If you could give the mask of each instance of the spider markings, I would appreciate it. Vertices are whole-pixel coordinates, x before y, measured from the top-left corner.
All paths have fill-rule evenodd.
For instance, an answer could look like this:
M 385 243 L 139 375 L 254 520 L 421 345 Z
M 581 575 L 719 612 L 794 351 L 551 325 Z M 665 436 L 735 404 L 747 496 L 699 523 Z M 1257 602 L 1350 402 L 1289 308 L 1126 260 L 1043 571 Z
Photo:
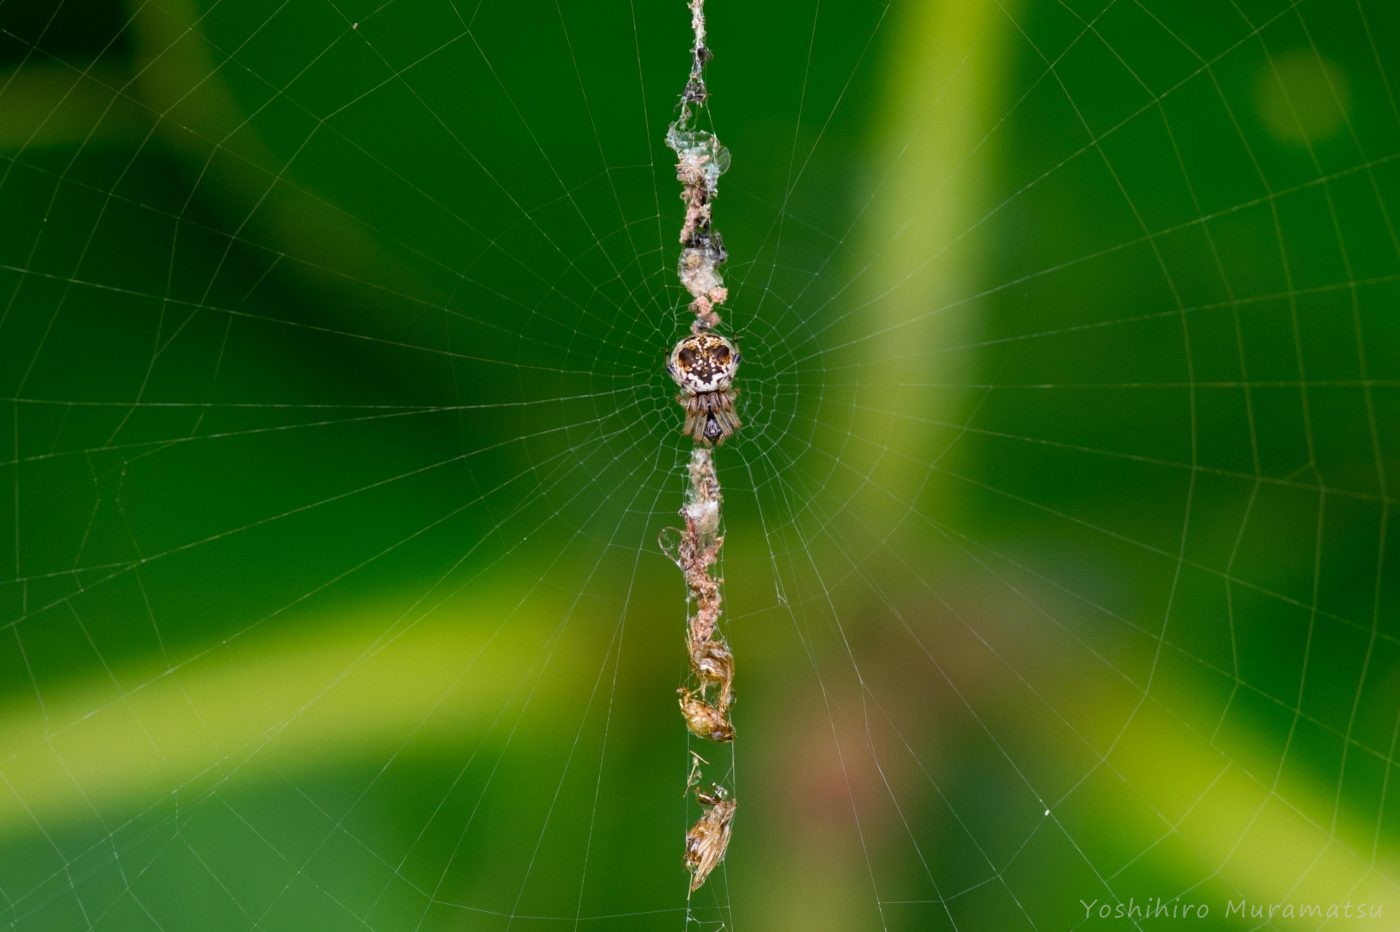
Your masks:
M 742 425 L 733 407 L 733 398 L 738 392 L 731 386 L 742 357 L 730 341 L 714 332 L 704 330 L 683 337 L 672 350 L 667 364 L 668 372 L 682 390 L 678 400 L 687 412 L 683 432 L 698 443 L 720 445 Z

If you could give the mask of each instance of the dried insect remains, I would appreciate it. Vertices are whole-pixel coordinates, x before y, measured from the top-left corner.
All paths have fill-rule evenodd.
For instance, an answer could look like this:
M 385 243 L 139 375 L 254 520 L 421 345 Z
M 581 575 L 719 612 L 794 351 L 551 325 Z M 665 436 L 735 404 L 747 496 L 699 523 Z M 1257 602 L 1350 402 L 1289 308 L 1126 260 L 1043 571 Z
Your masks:
M 688 333 L 675 344 L 667 358 L 667 371 L 681 389 L 678 399 L 686 413 L 683 431 L 696 445 L 691 453 L 682 529 L 663 530 L 660 544 L 685 574 L 689 607 L 686 642 L 692 680 L 679 688 L 679 706 L 689 733 L 706 741 L 733 742 L 736 733 L 729 714 L 734 701 L 732 651 L 718 630 L 722 581 L 711 574 L 724 541 L 720 533 L 722 495 L 710 447 L 723 444 L 742 425 L 734 409 L 734 381 L 741 356 L 734 343 L 714 330 L 722 321 L 716 308 L 729 297 L 719 268 L 728 259 L 724 243 L 712 223 L 712 206 L 720 176 L 729 166 L 729 155 L 713 133 L 695 127 L 695 117 L 709 100 L 702 69 L 713 56 L 705 41 L 704 0 L 688 0 L 694 37 L 690 74 L 681 97 L 679 118 L 669 127 L 665 142 L 677 153 L 677 174 L 685 207 L 677 272 L 691 298 L 689 309 L 695 316 Z M 699 791 L 705 760 L 693 752 L 686 793 L 694 789 L 702 814 L 686 834 L 683 865 L 691 873 L 690 892 L 698 890 L 723 859 L 729 843 L 736 802 L 724 787 L 713 783 L 708 791 Z
M 728 714 L 733 701 L 734 658 L 731 650 L 717 630 L 722 601 L 720 582 L 711 573 L 724 539 L 718 534 L 722 500 L 711 451 L 700 446 L 691 452 L 686 503 L 680 512 L 686 527 L 662 535 L 662 547 L 683 571 L 693 611 L 688 618 L 686 646 L 696 686 L 679 688 L 681 712 L 689 730 L 698 737 L 720 742 L 733 741 L 734 729 Z
M 697 890 L 723 858 L 730 840 L 731 826 L 737 803 L 728 798 L 723 788 L 716 786 L 709 793 L 697 792 L 697 799 L 705 809 L 704 814 L 687 833 L 684 863 L 692 875 L 690 887 L 691 892 Z

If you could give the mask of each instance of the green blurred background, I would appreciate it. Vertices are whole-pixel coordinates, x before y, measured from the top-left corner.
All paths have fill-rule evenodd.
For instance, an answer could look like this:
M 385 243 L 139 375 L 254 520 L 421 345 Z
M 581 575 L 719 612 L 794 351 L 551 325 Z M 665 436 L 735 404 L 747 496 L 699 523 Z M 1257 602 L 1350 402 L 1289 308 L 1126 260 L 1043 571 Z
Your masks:
M 1228 904 L 1379 905 L 1384 918 L 1326 925 L 1380 930 L 1400 922 L 1400 546 L 1392 522 L 1400 476 L 1399 7 L 1390 2 L 1049 0 L 747 4 L 710 0 L 712 124 L 734 156 L 715 209 L 731 257 L 728 322 L 743 351 L 740 434 L 717 458 L 726 493 L 727 632 L 738 662 L 733 753 L 688 744 L 673 697 L 684 676 L 684 585 L 655 542 L 681 502 L 687 451 L 662 356 L 688 323 L 674 269 L 682 207 L 664 134 L 686 74 L 685 4 L 432 0 L 142 0 L 40 4 L 0 1 L 0 917 L 22 929 L 808 929 L 1319 928 L 1322 919 L 1231 917 Z M 740 800 L 729 859 L 688 905 L 680 850 L 696 805 L 681 798 L 693 748 Z M 1100 919 L 1086 904 L 1205 904 L 1206 918 Z

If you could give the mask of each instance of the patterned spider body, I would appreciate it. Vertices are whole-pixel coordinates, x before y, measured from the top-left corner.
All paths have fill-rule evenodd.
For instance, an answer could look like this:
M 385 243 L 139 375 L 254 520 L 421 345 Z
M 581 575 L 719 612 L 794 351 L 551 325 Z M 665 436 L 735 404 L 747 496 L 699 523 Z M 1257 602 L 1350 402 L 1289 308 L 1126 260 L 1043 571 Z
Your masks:
M 732 384 L 741 356 L 729 340 L 711 331 L 700 331 L 686 336 L 677 343 L 670 354 L 667 369 L 682 391 L 678 399 L 687 412 L 683 432 L 702 444 L 721 444 L 742 425 L 735 413 L 732 400 L 736 392 Z

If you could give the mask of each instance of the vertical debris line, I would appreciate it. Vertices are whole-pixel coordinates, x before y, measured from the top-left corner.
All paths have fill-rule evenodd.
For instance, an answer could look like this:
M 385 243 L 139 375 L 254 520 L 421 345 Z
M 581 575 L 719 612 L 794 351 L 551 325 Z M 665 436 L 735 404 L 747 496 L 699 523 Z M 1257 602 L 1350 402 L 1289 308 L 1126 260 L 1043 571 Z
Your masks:
M 723 495 L 715 466 L 715 452 L 741 425 L 733 404 L 736 391 L 732 383 L 741 357 L 733 342 L 717 331 L 723 322 L 717 308 L 729 298 L 720 269 L 728 257 L 721 236 L 713 226 L 712 209 L 720 176 L 729 166 L 729 155 L 713 132 L 698 127 L 709 98 L 703 70 L 713 56 L 707 43 L 704 0 L 687 0 L 693 36 L 690 72 L 680 99 L 678 118 L 668 127 L 665 142 L 676 154 L 684 213 L 679 240 L 678 278 L 691 297 L 688 308 L 695 318 L 668 356 L 667 371 L 681 389 L 677 399 L 685 414 L 682 432 L 693 444 L 687 470 L 682 527 L 662 530 L 660 546 L 682 570 L 687 590 L 686 651 L 690 661 L 687 682 L 678 689 L 681 714 L 689 733 L 708 742 L 730 743 L 736 734 L 732 722 L 734 657 L 720 630 L 723 579 L 713 574 L 725 538 L 721 535 Z M 708 761 L 694 750 L 684 795 L 693 793 L 702 813 L 686 833 L 683 863 L 690 876 L 689 893 L 697 891 L 722 860 L 728 846 L 736 802 L 730 789 L 704 777 Z

